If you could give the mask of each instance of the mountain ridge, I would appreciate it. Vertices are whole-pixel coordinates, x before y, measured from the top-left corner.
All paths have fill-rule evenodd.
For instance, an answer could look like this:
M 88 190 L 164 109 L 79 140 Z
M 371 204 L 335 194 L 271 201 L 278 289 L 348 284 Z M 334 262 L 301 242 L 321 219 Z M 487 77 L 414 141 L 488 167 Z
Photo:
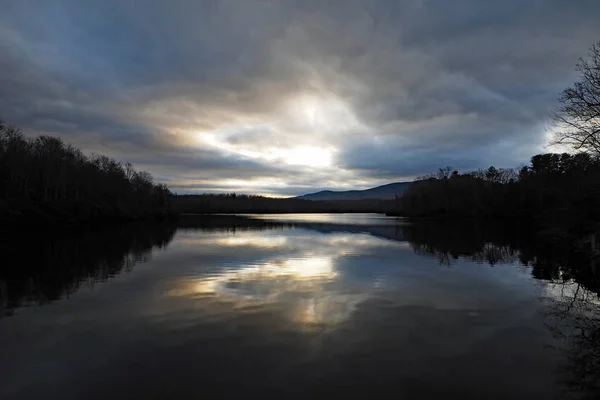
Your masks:
M 367 199 L 382 200 L 392 200 L 403 193 L 412 182 L 395 182 L 363 190 L 354 190 L 340 191 L 324 190 L 299 196 L 297 198 L 309 200 L 363 200 Z

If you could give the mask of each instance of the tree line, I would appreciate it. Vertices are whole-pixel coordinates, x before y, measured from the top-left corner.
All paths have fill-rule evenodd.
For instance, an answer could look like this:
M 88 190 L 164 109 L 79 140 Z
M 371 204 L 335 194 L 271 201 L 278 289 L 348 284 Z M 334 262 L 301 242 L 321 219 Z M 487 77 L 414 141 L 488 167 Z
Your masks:
M 435 216 L 516 217 L 530 219 L 546 228 L 554 228 L 566 234 L 580 234 L 597 228 L 595 222 L 600 220 L 600 157 L 587 153 L 567 154 L 555 154 L 551 153 L 533 156 L 530 164 L 518 169 L 500 169 L 492 166 L 487 169 L 464 173 L 460 173 L 449 168 L 440 169 L 437 173 L 419 179 L 409 186 L 401 198 L 397 202 L 396 213 L 412 217 Z
M 179 213 L 305 213 L 337 213 L 370 212 L 384 213 L 393 207 L 394 202 L 390 200 L 379 200 L 375 199 L 330 201 L 310 200 L 295 198 L 273 198 L 255 195 L 230 193 L 224 194 L 178 195 L 173 198 L 173 210 Z
M 153 183 L 153 177 L 147 172 L 137 171 L 128 163 L 122 163 L 106 156 L 94 154 L 90 156 L 84 155 L 82 151 L 56 137 L 44 136 L 33 138 L 26 137 L 19 129 L 0 121 L 0 220 L 9 221 L 40 220 L 67 220 L 78 221 L 102 218 L 138 218 L 153 215 L 163 215 L 169 212 L 171 193 L 166 185 Z

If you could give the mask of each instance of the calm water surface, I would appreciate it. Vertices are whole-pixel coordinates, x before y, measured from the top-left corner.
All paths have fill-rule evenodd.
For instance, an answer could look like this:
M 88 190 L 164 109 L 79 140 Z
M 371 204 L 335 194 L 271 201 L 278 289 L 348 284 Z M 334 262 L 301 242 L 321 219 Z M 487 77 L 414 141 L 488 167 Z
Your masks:
M 6 256 L 0 280 L 3 317 L 0 321 L 0 399 L 227 398 L 237 396 L 257 398 L 321 397 L 418 398 L 471 398 L 504 399 L 573 398 L 597 395 L 599 342 L 598 301 L 589 277 L 576 277 L 558 254 L 531 244 L 530 237 L 518 229 L 464 224 L 410 225 L 398 219 L 364 215 L 263 215 L 251 220 L 215 217 L 191 227 L 136 225 L 98 232 L 29 235 L 5 240 L 2 249 Z

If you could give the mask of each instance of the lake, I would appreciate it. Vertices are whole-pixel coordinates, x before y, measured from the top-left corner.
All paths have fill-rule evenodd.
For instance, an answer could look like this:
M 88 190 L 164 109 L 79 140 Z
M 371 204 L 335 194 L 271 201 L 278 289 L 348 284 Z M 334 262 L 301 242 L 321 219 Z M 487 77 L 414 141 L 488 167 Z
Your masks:
M 56 232 L 32 230 L 25 235 L 6 231 L 1 246 L 5 256 L 0 277 L 0 399 L 29 399 L 231 398 L 241 396 L 255 398 L 337 398 L 367 396 L 371 398 L 466 398 L 481 399 L 595 398 L 600 392 L 600 325 L 595 264 L 553 247 L 539 244 L 526 227 L 464 221 L 411 224 L 404 220 L 372 214 L 198 216 L 173 224 L 133 224 L 117 228 Z

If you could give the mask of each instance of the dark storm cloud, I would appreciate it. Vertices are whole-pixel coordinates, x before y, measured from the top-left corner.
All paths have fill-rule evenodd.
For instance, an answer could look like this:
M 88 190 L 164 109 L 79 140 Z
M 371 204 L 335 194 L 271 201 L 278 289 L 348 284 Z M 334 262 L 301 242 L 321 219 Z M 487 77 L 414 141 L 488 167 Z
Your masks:
M 446 165 L 465 170 L 494 164 L 503 167 L 517 166 L 537 152 L 545 151 L 547 118 L 559 91 L 574 79 L 574 64 L 600 36 L 600 3 L 596 1 L 539 0 L 498 2 L 425 0 L 405 1 L 168 1 L 22 1 L 0 0 L 0 116 L 32 133 L 58 134 L 86 150 L 107 153 L 148 170 L 180 191 L 225 190 L 231 187 L 263 193 L 296 194 L 313 188 L 362 187 L 421 175 Z M 320 167 L 285 163 L 297 146 L 331 149 L 331 162 L 324 161 Z

